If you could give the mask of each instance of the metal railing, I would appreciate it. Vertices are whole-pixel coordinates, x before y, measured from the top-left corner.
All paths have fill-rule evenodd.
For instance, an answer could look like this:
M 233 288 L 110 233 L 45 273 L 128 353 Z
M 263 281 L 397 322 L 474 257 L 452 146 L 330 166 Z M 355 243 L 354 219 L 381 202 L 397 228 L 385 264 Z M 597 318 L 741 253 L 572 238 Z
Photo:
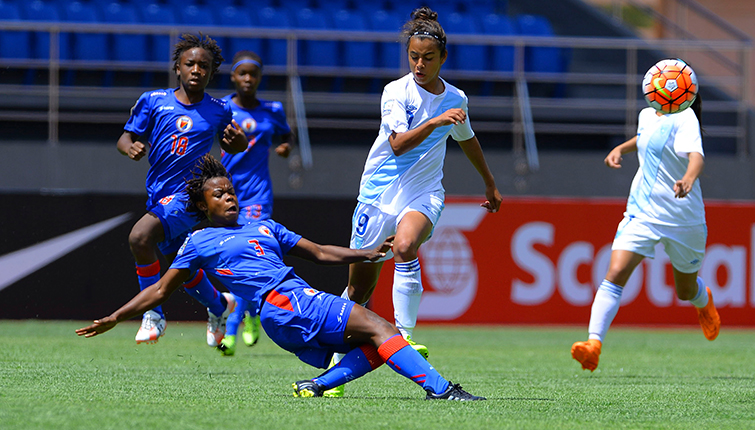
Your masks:
M 749 40 L 658 40 L 651 43 L 640 39 L 619 38 L 449 35 L 449 50 L 460 44 L 514 47 L 514 68 L 508 71 L 481 70 L 469 71 L 444 68 L 442 75 L 451 82 L 458 80 L 509 84 L 516 88 L 517 83 L 565 85 L 587 87 L 624 88 L 621 92 L 607 91 L 608 96 L 597 95 L 560 97 L 542 96 L 523 97 L 522 87 L 512 96 L 470 95 L 470 109 L 484 114 L 475 116 L 475 130 L 506 133 L 527 132 L 534 144 L 526 151 L 530 166 L 537 166 L 537 153 L 534 143 L 534 134 L 607 134 L 628 137 L 635 133 L 637 114 L 644 102 L 637 90 L 646 66 L 638 61 L 646 51 L 671 56 L 681 51 L 696 51 L 715 60 L 715 56 L 726 55 L 734 59 L 731 64 L 723 64 L 721 74 L 699 76 L 701 87 L 720 87 L 730 91 L 731 100 L 706 100 L 705 111 L 730 113 L 738 116 L 734 125 L 706 126 L 707 135 L 736 140 L 737 155 L 747 156 L 746 114 L 748 107 L 744 97 L 748 89 L 749 61 L 753 46 Z M 80 98 L 92 100 L 108 96 L 111 101 L 123 99 L 128 107 L 144 88 L 89 87 L 61 86 L 58 78 L 60 70 L 139 71 L 169 71 L 168 52 L 165 61 L 143 62 L 63 60 L 59 58 L 60 33 L 89 33 L 167 35 L 174 41 L 183 33 L 200 31 L 215 38 L 230 37 L 288 40 L 287 65 L 265 65 L 265 74 L 287 77 L 286 99 L 290 100 L 298 135 L 306 137 L 308 128 L 337 128 L 376 129 L 377 120 L 308 118 L 304 110 L 315 104 L 339 106 L 350 111 L 362 109 L 374 115 L 379 98 L 377 94 L 303 92 L 298 80 L 303 76 L 396 78 L 408 72 L 406 56 L 401 54 L 400 68 L 338 67 L 306 66 L 297 63 L 297 42 L 305 40 L 326 40 L 344 42 L 396 42 L 396 33 L 360 31 L 356 32 L 258 28 L 154 26 L 124 24 L 101 24 L 0 21 L 0 31 L 30 31 L 47 33 L 50 38 L 50 59 L 18 59 L 0 58 L 0 66 L 14 68 L 48 69 L 49 81 L 46 85 L 10 85 L 0 82 L 0 95 L 6 108 L 0 107 L 0 120 L 47 122 L 49 144 L 58 145 L 60 122 L 95 122 L 126 123 L 127 111 L 122 114 L 81 110 L 69 112 L 62 108 L 61 100 Z M 562 48 L 603 67 L 579 69 L 556 73 L 524 71 L 525 50 L 538 47 Z M 24 111 L 13 107 L 13 97 L 34 95 L 46 97 L 46 112 Z M 620 66 L 601 63 L 601 56 L 607 52 L 623 52 Z M 529 103 L 533 121 L 528 124 L 523 123 L 529 115 L 523 110 L 513 113 L 518 103 Z M 590 120 L 598 115 L 612 114 L 622 118 L 619 122 Z M 220 71 L 227 73 L 230 68 L 226 63 Z

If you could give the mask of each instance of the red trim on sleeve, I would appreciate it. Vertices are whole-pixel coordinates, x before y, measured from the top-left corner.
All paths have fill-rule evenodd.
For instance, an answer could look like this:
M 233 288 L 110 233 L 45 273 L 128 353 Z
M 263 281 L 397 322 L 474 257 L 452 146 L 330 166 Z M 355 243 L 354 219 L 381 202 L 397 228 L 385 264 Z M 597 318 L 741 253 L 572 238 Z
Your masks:
M 290 311 L 294 311 L 293 307 L 290 301 L 286 296 L 281 294 L 274 290 L 271 290 L 269 294 L 268 294 L 265 301 L 271 304 L 282 309 Z
M 391 356 L 403 348 L 409 346 L 408 342 L 399 334 L 396 334 L 379 346 L 377 350 L 379 354 L 383 361 L 387 362 Z
M 372 370 L 374 370 L 382 365 L 384 362 L 377 350 L 374 346 L 365 344 L 360 347 L 361 350 L 370 364 Z
M 184 284 L 185 289 L 186 288 L 192 288 L 195 286 L 203 279 L 204 275 L 204 270 L 200 269 L 192 280 Z
M 138 276 L 143 277 L 150 277 L 155 275 L 159 275 L 160 271 L 160 264 L 159 260 L 151 264 L 147 265 L 136 265 L 136 271 Z

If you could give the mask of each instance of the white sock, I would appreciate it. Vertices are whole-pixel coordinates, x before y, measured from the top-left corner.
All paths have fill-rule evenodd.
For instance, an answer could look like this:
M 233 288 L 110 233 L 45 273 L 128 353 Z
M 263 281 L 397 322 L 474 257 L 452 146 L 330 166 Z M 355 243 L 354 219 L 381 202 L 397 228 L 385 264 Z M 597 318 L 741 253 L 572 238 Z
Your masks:
M 689 301 L 696 307 L 701 308 L 705 307 L 708 303 L 709 299 L 706 287 L 704 282 L 702 278 L 698 276 L 697 279 L 698 291 L 695 297 Z
M 593 301 L 588 331 L 589 331 L 588 339 L 596 339 L 602 342 L 609 328 L 611 323 L 618 311 L 623 288 L 604 279 L 600 285 Z
M 395 263 L 393 290 L 393 296 L 394 316 L 396 325 L 403 337 L 411 336 L 416 323 L 421 297 L 423 290 L 421 282 L 421 272 L 418 258 L 411 261 L 402 263 Z

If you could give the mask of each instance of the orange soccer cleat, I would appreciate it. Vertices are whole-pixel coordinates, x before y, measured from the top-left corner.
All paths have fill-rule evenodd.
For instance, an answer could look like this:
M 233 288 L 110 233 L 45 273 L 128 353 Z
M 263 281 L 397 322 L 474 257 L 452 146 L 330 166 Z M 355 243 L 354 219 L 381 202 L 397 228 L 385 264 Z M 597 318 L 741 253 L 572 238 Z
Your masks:
M 706 287 L 708 298 L 708 304 L 702 308 L 697 308 L 698 319 L 704 334 L 707 339 L 711 341 L 715 340 L 719 333 L 721 323 L 719 315 L 714 304 L 712 295 L 710 288 Z
M 587 369 L 593 371 L 597 368 L 602 345 L 601 341 L 594 339 L 590 339 L 585 342 L 575 342 L 572 347 L 571 350 L 572 357 L 580 363 L 583 369 Z

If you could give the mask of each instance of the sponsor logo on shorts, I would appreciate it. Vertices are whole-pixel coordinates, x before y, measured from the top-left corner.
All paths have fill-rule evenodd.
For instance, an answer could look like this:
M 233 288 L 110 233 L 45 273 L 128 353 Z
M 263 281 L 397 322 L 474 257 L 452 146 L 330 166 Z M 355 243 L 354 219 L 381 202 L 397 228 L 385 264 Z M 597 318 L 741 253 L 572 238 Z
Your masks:
M 189 116 L 183 115 L 183 116 L 179 117 L 176 122 L 176 126 L 180 132 L 186 132 L 191 130 L 193 126 L 193 121 Z
M 342 305 L 341 309 L 337 317 L 338 322 L 341 323 L 343 320 L 344 313 L 347 306 L 347 304 L 345 301 Z

